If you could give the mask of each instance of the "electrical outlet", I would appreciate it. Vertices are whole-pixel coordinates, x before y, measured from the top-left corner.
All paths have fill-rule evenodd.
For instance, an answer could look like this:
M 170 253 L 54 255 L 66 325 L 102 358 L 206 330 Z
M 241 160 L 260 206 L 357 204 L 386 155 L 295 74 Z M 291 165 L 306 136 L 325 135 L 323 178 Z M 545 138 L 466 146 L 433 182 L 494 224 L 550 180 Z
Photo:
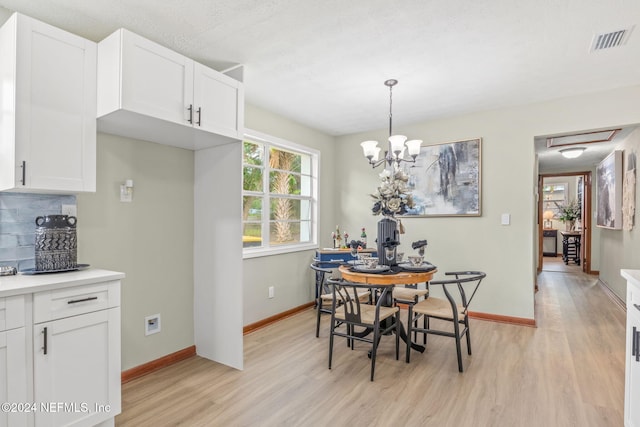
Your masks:
M 270 286 L 268 289 L 268 298 L 274 298 L 275 294 L 275 288 L 274 286 Z
M 77 217 L 77 206 L 75 205 L 62 205 L 61 208 L 61 214 L 64 215 Z
M 155 315 L 145 317 L 145 336 L 161 332 L 161 321 L 160 314 L 153 314 Z

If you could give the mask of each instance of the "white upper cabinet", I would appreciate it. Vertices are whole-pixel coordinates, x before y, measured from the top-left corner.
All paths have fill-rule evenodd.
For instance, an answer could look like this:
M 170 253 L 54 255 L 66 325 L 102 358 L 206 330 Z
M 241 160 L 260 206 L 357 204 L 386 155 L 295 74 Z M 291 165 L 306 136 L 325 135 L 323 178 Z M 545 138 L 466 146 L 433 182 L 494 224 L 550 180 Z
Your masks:
M 15 12 L 0 29 L 0 97 L 2 104 L 0 111 L 0 191 L 49 192 L 61 193 L 94 192 L 96 184 L 96 65 L 97 45 L 93 42 Z
M 191 149 L 201 149 L 243 138 L 244 92 L 242 83 L 217 71 L 204 66 L 186 57 L 124 29 L 120 29 L 98 44 L 98 130 L 105 132 Z

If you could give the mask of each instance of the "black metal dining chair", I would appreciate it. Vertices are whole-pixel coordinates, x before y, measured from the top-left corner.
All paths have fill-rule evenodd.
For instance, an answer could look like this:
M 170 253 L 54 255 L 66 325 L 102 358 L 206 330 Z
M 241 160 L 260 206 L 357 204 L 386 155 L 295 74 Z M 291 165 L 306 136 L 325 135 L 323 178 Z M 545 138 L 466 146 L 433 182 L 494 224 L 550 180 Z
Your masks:
M 334 296 L 331 287 L 327 282 L 327 279 L 333 274 L 333 270 L 329 268 L 320 267 L 317 263 L 313 263 L 309 266 L 314 272 L 315 277 L 316 313 L 317 320 L 316 323 L 316 337 L 319 337 L 320 326 L 321 322 L 321 314 L 331 314 L 332 310 L 332 303 Z M 363 300 L 370 300 L 370 292 L 364 290 L 360 290 L 357 297 Z
M 446 299 L 430 296 L 414 305 L 408 305 L 407 336 L 411 338 L 411 332 L 424 334 L 425 346 L 427 334 L 432 334 L 455 338 L 458 366 L 459 372 L 463 372 L 461 345 L 462 338 L 466 336 L 468 354 L 472 355 L 469 327 L 468 308 L 482 281 L 486 277 L 486 273 L 477 271 L 446 272 L 445 276 L 455 276 L 455 279 L 443 280 L 433 280 L 428 283 L 429 287 L 441 285 Z M 430 318 L 453 322 L 453 331 L 431 328 Z M 411 347 L 409 338 L 407 342 L 406 362 L 409 363 Z M 423 327 L 417 327 L 417 321 L 421 316 L 425 317 L 426 321 Z M 458 293 L 458 301 L 452 296 L 452 292 Z M 470 297 L 466 296 L 470 290 Z
M 356 341 L 368 342 L 372 345 L 370 353 L 371 365 L 370 381 L 374 380 L 375 367 L 378 345 L 382 336 L 391 332 L 395 332 L 395 358 L 399 360 L 399 342 L 401 330 L 401 324 L 399 314 L 399 308 L 395 306 L 389 307 L 383 305 L 391 286 L 384 286 L 349 282 L 339 279 L 331 279 L 327 281 L 333 288 L 333 294 L 329 349 L 329 370 L 332 366 L 334 336 L 345 337 L 353 350 Z M 352 297 L 363 291 L 368 292 L 372 295 L 377 295 L 377 299 L 373 305 Z

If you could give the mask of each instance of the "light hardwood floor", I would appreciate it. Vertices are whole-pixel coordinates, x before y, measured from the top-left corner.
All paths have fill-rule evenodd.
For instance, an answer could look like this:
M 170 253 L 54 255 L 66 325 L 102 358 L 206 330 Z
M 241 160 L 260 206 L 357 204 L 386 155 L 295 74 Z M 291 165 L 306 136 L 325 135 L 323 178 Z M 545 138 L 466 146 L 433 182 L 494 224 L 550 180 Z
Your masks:
M 315 313 L 312 309 L 245 336 L 245 370 L 238 371 L 198 357 L 194 357 L 126 384 L 123 388 L 123 413 L 116 418 L 117 426 L 393 426 L 623 426 L 625 313 L 606 296 L 593 276 L 544 271 L 539 277 L 539 291 L 536 295 L 537 328 L 471 319 L 472 356 L 464 356 L 465 373 L 457 372 L 454 342 L 450 338 L 430 336 L 428 350 L 423 354 L 413 352 L 410 365 L 404 362 L 404 350 L 398 362 L 393 355 L 393 338 L 383 337 L 378 355 L 375 382 L 369 382 L 369 361 L 365 344 L 360 344 L 351 352 L 340 339 L 334 350 L 333 370 L 327 369 L 328 343 L 328 318 L 324 316 L 320 339 L 314 337 Z

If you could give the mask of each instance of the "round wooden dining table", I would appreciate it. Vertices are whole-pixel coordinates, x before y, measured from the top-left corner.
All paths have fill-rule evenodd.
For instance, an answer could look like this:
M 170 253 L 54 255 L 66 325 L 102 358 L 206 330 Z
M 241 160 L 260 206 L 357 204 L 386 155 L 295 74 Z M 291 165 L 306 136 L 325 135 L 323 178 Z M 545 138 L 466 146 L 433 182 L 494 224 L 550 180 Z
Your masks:
M 358 283 L 381 285 L 401 285 L 423 283 L 431 281 L 434 275 L 437 271 L 436 269 L 429 271 L 402 271 L 390 274 L 388 273 L 383 274 L 377 273 L 369 273 L 353 271 L 349 265 L 341 265 L 338 269 L 343 279 L 353 282 Z
M 437 269 L 429 271 L 401 271 L 394 273 L 370 273 L 354 271 L 350 265 L 341 265 L 338 269 L 343 279 L 352 282 L 373 285 L 378 285 L 382 287 L 400 285 L 411 285 L 421 283 L 425 283 L 431 281 Z M 401 323 L 401 331 L 400 338 L 406 342 L 410 339 L 407 335 L 403 325 Z M 411 343 L 411 348 L 422 353 L 425 349 L 425 347 L 415 343 Z

